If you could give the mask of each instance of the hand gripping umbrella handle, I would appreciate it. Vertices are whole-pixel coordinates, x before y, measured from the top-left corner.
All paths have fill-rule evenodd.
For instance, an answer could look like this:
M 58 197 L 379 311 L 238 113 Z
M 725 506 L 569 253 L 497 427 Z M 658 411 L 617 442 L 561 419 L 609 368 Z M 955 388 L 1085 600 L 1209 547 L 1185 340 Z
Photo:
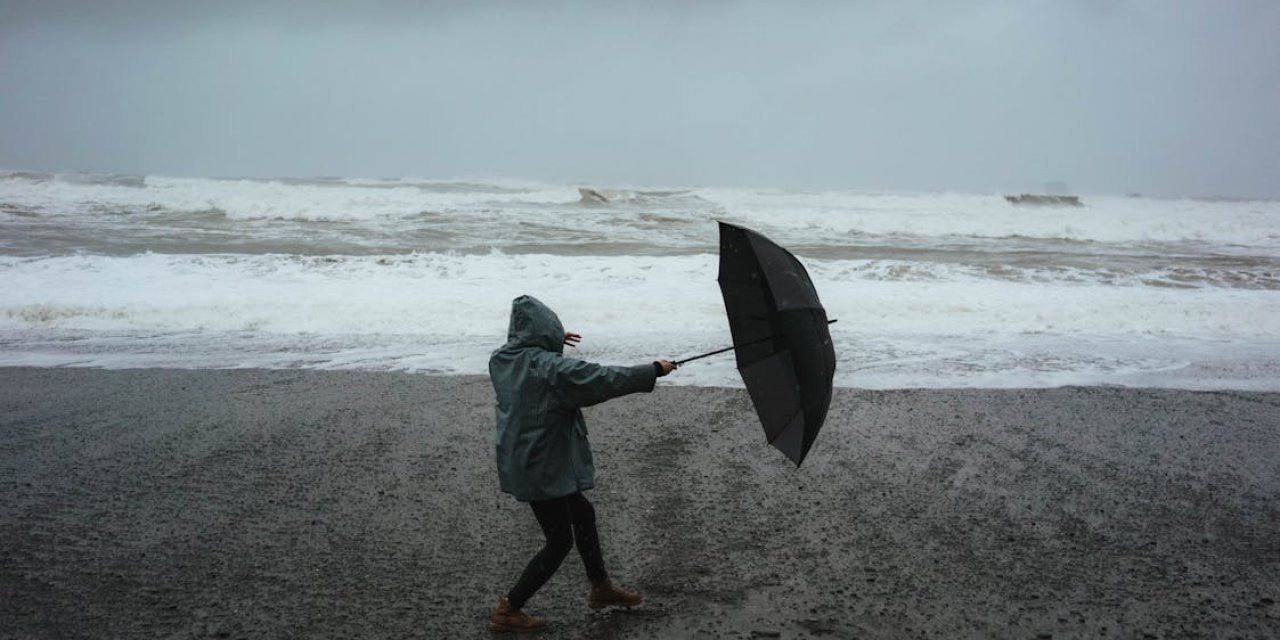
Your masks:
M 685 363 L 721 353 L 771 340 L 779 336 L 779 334 L 776 334 L 746 342 L 735 344 L 731 346 L 673 362 L 675 365 L 679 366 Z M 830 319 L 827 324 L 837 323 L 837 319 Z

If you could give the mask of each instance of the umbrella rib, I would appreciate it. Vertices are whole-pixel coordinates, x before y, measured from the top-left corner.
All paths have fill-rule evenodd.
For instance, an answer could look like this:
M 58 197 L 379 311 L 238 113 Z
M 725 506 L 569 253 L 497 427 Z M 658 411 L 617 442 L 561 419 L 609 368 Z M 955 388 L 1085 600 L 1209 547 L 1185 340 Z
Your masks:
M 767 439 L 767 444 L 772 445 L 782 434 L 785 430 L 785 427 L 779 430 L 777 434 L 772 437 Z M 785 423 L 789 425 L 794 419 L 796 415 L 802 415 L 804 410 L 798 409 L 789 416 Z

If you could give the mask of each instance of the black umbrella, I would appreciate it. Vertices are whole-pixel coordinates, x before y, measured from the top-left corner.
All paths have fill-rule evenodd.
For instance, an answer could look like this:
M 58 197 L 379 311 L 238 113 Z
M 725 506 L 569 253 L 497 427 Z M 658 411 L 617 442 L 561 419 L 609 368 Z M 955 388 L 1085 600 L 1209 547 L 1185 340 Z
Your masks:
M 792 254 L 756 231 L 721 222 L 719 281 L 735 346 L 679 361 L 678 364 L 734 349 L 739 371 L 764 428 L 768 442 L 783 452 L 799 467 L 822 426 L 831 400 L 835 358 L 826 313 L 805 268 Z

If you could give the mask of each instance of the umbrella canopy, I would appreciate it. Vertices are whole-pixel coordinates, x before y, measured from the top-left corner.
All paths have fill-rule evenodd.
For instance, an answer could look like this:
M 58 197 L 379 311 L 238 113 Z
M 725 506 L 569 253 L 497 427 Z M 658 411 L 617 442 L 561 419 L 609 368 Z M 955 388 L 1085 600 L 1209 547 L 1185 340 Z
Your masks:
M 824 422 L 831 398 L 835 359 L 826 313 L 804 266 L 792 254 L 756 231 L 721 222 L 719 275 L 718 280 L 728 316 L 738 368 L 770 444 L 782 451 L 799 466 L 808 452 Z

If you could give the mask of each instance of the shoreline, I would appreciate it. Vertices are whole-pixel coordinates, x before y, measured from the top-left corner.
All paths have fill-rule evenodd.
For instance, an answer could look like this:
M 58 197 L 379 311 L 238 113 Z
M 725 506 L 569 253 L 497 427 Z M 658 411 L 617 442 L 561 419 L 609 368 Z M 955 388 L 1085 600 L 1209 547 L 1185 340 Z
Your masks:
M 586 410 L 598 473 L 594 491 L 606 563 L 616 579 L 645 593 L 647 604 L 631 611 L 588 612 L 580 561 L 572 555 L 527 608 L 552 622 L 543 638 L 958 636 L 1051 637 L 1269 637 L 1280 626 L 1280 393 L 1097 387 L 1026 389 L 836 389 L 826 425 L 801 469 L 765 444 L 745 390 L 733 388 L 662 386 Z M 0 368 L 0 589 L 2 637 L 486 637 L 484 617 L 542 541 L 529 509 L 499 492 L 492 462 L 492 394 L 486 377 L 319 370 L 129 370 Z

